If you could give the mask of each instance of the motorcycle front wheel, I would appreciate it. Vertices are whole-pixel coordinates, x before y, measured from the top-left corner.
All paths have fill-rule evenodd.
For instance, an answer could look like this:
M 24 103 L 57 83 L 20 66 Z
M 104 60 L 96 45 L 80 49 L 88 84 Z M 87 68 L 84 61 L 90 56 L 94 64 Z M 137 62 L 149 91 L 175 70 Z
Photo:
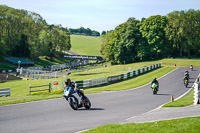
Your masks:
M 69 103 L 72 109 L 77 110 L 78 108 L 78 102 L 74 97 L 74 101 L 72 98 L 69 98 Z

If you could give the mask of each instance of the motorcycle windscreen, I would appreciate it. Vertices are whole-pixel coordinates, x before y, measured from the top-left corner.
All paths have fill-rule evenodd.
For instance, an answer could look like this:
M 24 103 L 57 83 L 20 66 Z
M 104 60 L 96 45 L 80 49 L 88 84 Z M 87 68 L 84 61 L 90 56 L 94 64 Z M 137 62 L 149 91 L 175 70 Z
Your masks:
M 68 87 L 70 88 L 64 90 L 64 95 L 67 96 L 71 95 L 73 92 L 74 91 L 72 87 Z

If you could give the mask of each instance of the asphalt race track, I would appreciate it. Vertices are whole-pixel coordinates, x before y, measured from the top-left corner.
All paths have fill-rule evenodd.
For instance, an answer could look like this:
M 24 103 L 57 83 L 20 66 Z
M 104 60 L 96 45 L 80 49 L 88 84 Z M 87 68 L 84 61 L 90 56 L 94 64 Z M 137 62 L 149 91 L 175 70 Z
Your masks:
M 119 123 L 131 117 L 139 115 L 154 109 L 165 103 L 170 101 L 172 95 L 176 98 L 180 96 L 186 92 L 193 84 L 197 77 L 200 72 L 200 68 L 194 68 L 193 72 L 187 68 L 179 68 L 174 71 L 158 80 L 160 85 L 159 91 L 157 95 L 153 95 L 149 84 L 139 88 L 130 90 L 113 92 L 109 92 L 98 94 L 93 94 L 87 95 L 92 103 L 92 107 L 90 110 L 86 110 L 83 108 L 77 111 L 72 110 L 66 100 L 62 98 L 26 103 L 11 105 L 4 106 L 0 106 L 0 133 L 65 133 L 76 132 L 92 128 L 106 124 L 112 124 Z M 185 70 L 189 70 L 190 74 L 190 82 L 188 88 L 185 88 L 183 84 L 183 77 Z

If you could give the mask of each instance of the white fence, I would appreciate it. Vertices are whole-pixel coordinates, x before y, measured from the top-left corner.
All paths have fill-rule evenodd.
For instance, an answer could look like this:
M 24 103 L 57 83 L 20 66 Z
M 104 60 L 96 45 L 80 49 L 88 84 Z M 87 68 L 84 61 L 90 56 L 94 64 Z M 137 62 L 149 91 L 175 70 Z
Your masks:
M 200 88 L 199 83 L 200 73 L 198 77 L 198 78 L 195 84 L 194 85 L 194 104 L 200 104 Z
M 160 68 L 161 66 L 160 62 L 159 64 L 155 64 L 147 67 L 146 66 L 142 68 L 135 70 L 124 74 L 116 75 L 102 78 L 94 79 L 86 80 L 78 81 L 74 81 L 78 84 L 79 88 L 87 88 L 95 86 L 97 86 L 110 83 L 116 82 L 128 79 L 141 74 L 151 71 L 157 68 Z

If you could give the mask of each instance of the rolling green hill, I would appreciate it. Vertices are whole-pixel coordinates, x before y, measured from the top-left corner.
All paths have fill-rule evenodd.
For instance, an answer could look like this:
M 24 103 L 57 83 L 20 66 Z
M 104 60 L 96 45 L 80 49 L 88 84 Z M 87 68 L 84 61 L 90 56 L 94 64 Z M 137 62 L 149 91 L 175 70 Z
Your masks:
M 71 39 L 71 43 L 72 47 L 71 47 L 70 51 L 72 51 L 78 54 L 82 55 L 97 56 L 101 56 L 100 50 L 101 46 L 101 42 L 100 37 L 87 36 L 75 35 L 70 35 Z

